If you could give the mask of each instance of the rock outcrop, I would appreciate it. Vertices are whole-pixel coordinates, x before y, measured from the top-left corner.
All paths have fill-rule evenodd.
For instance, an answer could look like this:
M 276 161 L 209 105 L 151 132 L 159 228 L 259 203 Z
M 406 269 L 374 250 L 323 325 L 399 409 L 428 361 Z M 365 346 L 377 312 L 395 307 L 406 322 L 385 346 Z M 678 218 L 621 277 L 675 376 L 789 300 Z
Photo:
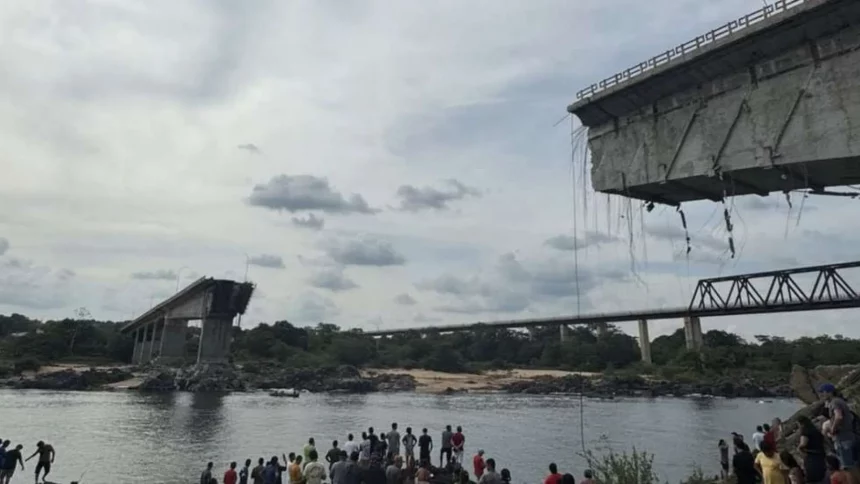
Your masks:
M 225 364 L 211 364 L 195 365 L 178 369 L 168 368 L 153 368 L 137 389 L 144 391 L 232 392 L 253 389 L 264 390 L 286 388 L 316 392 L 360 393 L 380 391 L 410 391 L 415 389 L 416 383 L 413 377 L 406 375 L 378 374 L 365 377 L 354 367 L 348 366 L 313 368 L 288 368 L 273 364 L 262 364 L 256 363 L 237 367 Z
M 8 379 L 3 382 L 7 387 L 23 389 L 62 390 L 87 390 L 100 389 L 105 385 L 129 379 L 133 375 L 125 370 L 114 368 L 105 370 L 92 368 L 82 371 L 71 369 L 66 369 L 45 373 L 37 374 L 30 378 L 21 377 Z
M 576 394 L 581 392 L 587 396 L 600 397 L 629 396 L 682 396 L 693 395 L 716 396 L 731 398 L 767 398 L 792 396 L 791 387 L 783 382 L 775 381 L 758 381 L 751 378 L 731 379 L 727 378 L 698 382 L 685 382 L 651 379 L 638 376 L 615 377 L 611 376 L 594 378 L 575 375 L 569 375 L 562 377 L 541 376 L 529 380 L 517 381 L 504 385 L 501 390 L 511 393 L 538 394 L 563 393 Z

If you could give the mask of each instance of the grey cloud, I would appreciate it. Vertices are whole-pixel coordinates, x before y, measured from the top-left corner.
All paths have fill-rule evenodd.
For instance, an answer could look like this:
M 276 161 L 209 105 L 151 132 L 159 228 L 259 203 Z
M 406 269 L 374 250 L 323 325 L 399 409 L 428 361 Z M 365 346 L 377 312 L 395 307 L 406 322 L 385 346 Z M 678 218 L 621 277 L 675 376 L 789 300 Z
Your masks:
M 131 274 L 131 278 L 141 280 L 175 280 L 177 276 L 176 272 L 172 270 L 158 270 L 154 271 L 146 271 L 136 272 Z
M 323 228 L 325 222 L 323 218 L 317 217 L 312 213 L 304 217 L 292 217 L 292 223 L 299 227 L 306 228 L 314 230 L 319 230 Z
M 68 306 L 72 300 L 71 295 L 75 273 L 67 269 L 53 270 L 47 267 L 38 266 L 27 260 L 14 258 L 6 261 L 0 266 L 0 305 L 11 306 L 39 310 L 56 309 Z
M 645 233 L 659 240 L 665 240 L 673 242 L 681 242 L 685 241 L 686 235 L 684 229 L 678 225 L 667 225 L 645 226 Z M 723 240 L 706 233 L 690 233 L 691 245 L 696 247 L 696 245 L 705 247 L 715 251 L 720 252 L 728 248 L 728 240 Z
M 297 322 L 307 324 L 326 322 L 340 314 L 340 310 L 334 302 L 330 299 L 313 293 L 310 293 L 303 296 L 302 301 L 296 314 Z
M 359 287 L 353 280 L 344 275 L 343 270 L 333 269 L 323 269 L 312 274 L 308 281 L 313 286 L 318 288 L 325 289 L 335 292 L 345 291 Z
M 524 265 L 510 252 L 499 257 L 491 275 L 484 277 L 471 276 L 466 278 L 448 274 L 416 283 L 415 287 L 421 290 L 432 291 L 453 299 L 453 302 L 438 306 L 434 309 L 442 312 L 469 313 L 494 312 L 515 313 L 529 309 L 534 301 L 549 301 L 573 297 L 578 293 L 583 297 L 590 291 L 605 282 L 626 280 L 628 276 L 624 272 L 612 270 L 603 270 L 598 273 L 584 268 L 576 269 L 572 262 L 554 259 Z
M 248 143 L 244 144 L 241 144 L 236 147 L 239 149 L 254 154 L 261 154 L 261 149 L 260 151 L 259 147 L 252 143 Z
M 248 260 L 248 264 L 260 267 L 278 269 L 283 269 L 285 266 L 283 259 L 280 256 L 268 254 L 261 254 L 259 255 L 250 257 Z
M 0 256 L 4 255 L 8 250 L 10 246 L 10 245 L 7 238 L 0 237 Z
M 407 293 L 401 293 L 394 297 L 394 302 L 401 305 L 414 305 L 418 302 L 414 298 Z
M 421 323 L 427 323 L 440 322 L 441 318 L 429 316 L 427 316 L 422 313 L 419 313 L 414 316 L 413 321 Z
M 398 188 L 397 195 L 400 199 L 400 209 L 406 211 L 437 210 L 448 210 L 450 202 L 462 200 L 468 197 L 480 197 L 481 193 L 477 189 L 469 187 L 454 179 L 450 179 L 445 182 L 449 187 L 442 190 L 427 186 L 423 187 L 418 187 L 411 185 L 403 185 Z
M 279 175 L 271 178 L 267 183 L 254 185 L 248 201 L 251 205 L 276 210 L 284 210 L 291 213 L 313 210 L 318 210 L 326 213 L 343 214 L 357 213 L 362 214 L 371 214 L 379 211 L 372 209 L 361 195 L 354 194 L 346 198 L 342 194 L 331 187 L 327 178 L 308 175 Z
M 618 237 L 598 232 L 589 231 L 585 233 L 585 236 L 581 238 L 576 238 L 570 235 L 558 235 L 550 238 L 545 241 L 545 245 L 557 250 L 564 251 L 568 251 L 581 250 L 591 246 L 597 246 L 616 242 L 622 240 Z
M 357 240 L 335 242 L 330 244 L 326 252 L 334 261 L 344 265 L 377 266 L 405 265 L 406 259 L 388 242 L 373 238 L 362 238 Z

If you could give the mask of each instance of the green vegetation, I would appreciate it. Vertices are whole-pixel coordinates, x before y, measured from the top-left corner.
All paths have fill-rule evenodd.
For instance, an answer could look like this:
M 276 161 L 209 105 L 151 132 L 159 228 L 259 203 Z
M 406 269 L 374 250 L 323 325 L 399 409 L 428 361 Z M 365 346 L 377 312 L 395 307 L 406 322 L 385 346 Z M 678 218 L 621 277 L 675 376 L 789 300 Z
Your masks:
M 418 368 L 455 372 L 518 367 L 535 367 L 590 371 L 655 371 L 671 379 L 743 371 L 777 373 L 789 372 L 793 364 L 807 365 L 857 363 L 860 352 L 860 340 L 825 336 L 792 340 L 768 336 L 756 336 L 754 341 L 748 342 L 733 334 L 722 331 L 709 331 L 704 335 L 705 347 L 701 355 L 689 353 L 685 349 L 683 330 L 656 338 L 652 343 L 653 368 L 642 368 L 637 340 L 613 327 L 600 336 L 585 326 L 572 328 L 566 342 L 560 342 L 557 328 L 540 328 L 529 333 L 488 328 L 453 334 L 406 334 L 376 341 L 357 330 L 343 331 L 335 325 L 321 323 L 314 327 L 298 328 L 285 320 L 271 324 L 263 324 L 248 330 L 234 328 L 233 359 L 239 361 L 272 360 L 295 366 L 318 366 L 341 365 Z M 39 322 L 18 314 L 0 317 L 0 349 L 3 359 L 16 362 L 18 368 L 31 368 L 39 362 L 78 360 L 130 361 L 133 345 L 131 337 L 118 333 L 122 323 L 79 319 Z M 195 351 L 199 332 L 191 327 L 188 344 L 189 355 Z

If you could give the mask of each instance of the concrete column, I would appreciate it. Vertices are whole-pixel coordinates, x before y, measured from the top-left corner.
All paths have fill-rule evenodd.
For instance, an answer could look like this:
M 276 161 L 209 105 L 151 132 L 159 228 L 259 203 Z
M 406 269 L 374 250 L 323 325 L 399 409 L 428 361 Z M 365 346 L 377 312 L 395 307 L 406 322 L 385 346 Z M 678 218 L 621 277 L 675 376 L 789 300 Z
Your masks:
M 703 340 L 700 319 L 697 317 L 684 317 L 684 328 L 686 348 L 689 350 L 698 351 L 703 347 Z
M 168 363 L 182 363 L 185 358 L 185 351 L 187 327 L 187 320 L 181 319 L 166 319 L 163 328 L 162 333 L 160 355 L 159 360 Z
M 646 319 L 641 319 L 638 321 L 639 329 L 639 342 L 642 362 L 650 365 L 652 362 L 651 349 L 651 345 L 649 333 L 648 323 Z
M 207 318 L 202 321 L 197 363 L 210 362 L 227 362 L 229 357 L 230 345 L 232 337 L 232 319 L 225 319 Z
M 608 324 L 604 322 L 602 323 L 596 323 L 592 326 L 596 329 L 597 336 L 601 336 L 606 334 L 608 330 Z
M 148 356 L 147 358 L 149 362 L 156 356 L 158 356 L 158 353 L 156 353 L 156 349 L 160 347 L 160 343 L 159 322 L 162 320 L 157 320 L 152 323 L 150 331 L 150 344 L 148 350 Z
M 569 333 L 569 327 L 563 324 L 559 326 L 560 334 L 560 340 L 563 344 L 568 339 Z
M 138 360 L 140 351 L 140 327 L 132 333 L 134 342 L 133 349 L 133 353 L 131 361 L 132 364 L 136 364 Z
M 152 344 L 152 333 L 151 324 L 147 324 L 142 327 L 143 338 L 142 338 L 140 354 L 138 361 L 138 364 L 144 364 L 149 361 L 150 351 Z

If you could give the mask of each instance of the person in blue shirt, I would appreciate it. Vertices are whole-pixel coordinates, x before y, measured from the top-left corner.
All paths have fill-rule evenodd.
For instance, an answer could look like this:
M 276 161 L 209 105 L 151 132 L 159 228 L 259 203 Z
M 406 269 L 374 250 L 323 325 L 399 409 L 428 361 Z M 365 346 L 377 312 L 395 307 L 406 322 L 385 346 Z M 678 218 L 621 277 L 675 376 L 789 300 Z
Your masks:
M 0 441 L 2 441 L 2 444 L 0 444 L 0 469 L 4 469 L 4 463 L 7 450 L 8 446 L 10 445 L 10 441 L 8 440 L 3 441 L 0 438 Z

